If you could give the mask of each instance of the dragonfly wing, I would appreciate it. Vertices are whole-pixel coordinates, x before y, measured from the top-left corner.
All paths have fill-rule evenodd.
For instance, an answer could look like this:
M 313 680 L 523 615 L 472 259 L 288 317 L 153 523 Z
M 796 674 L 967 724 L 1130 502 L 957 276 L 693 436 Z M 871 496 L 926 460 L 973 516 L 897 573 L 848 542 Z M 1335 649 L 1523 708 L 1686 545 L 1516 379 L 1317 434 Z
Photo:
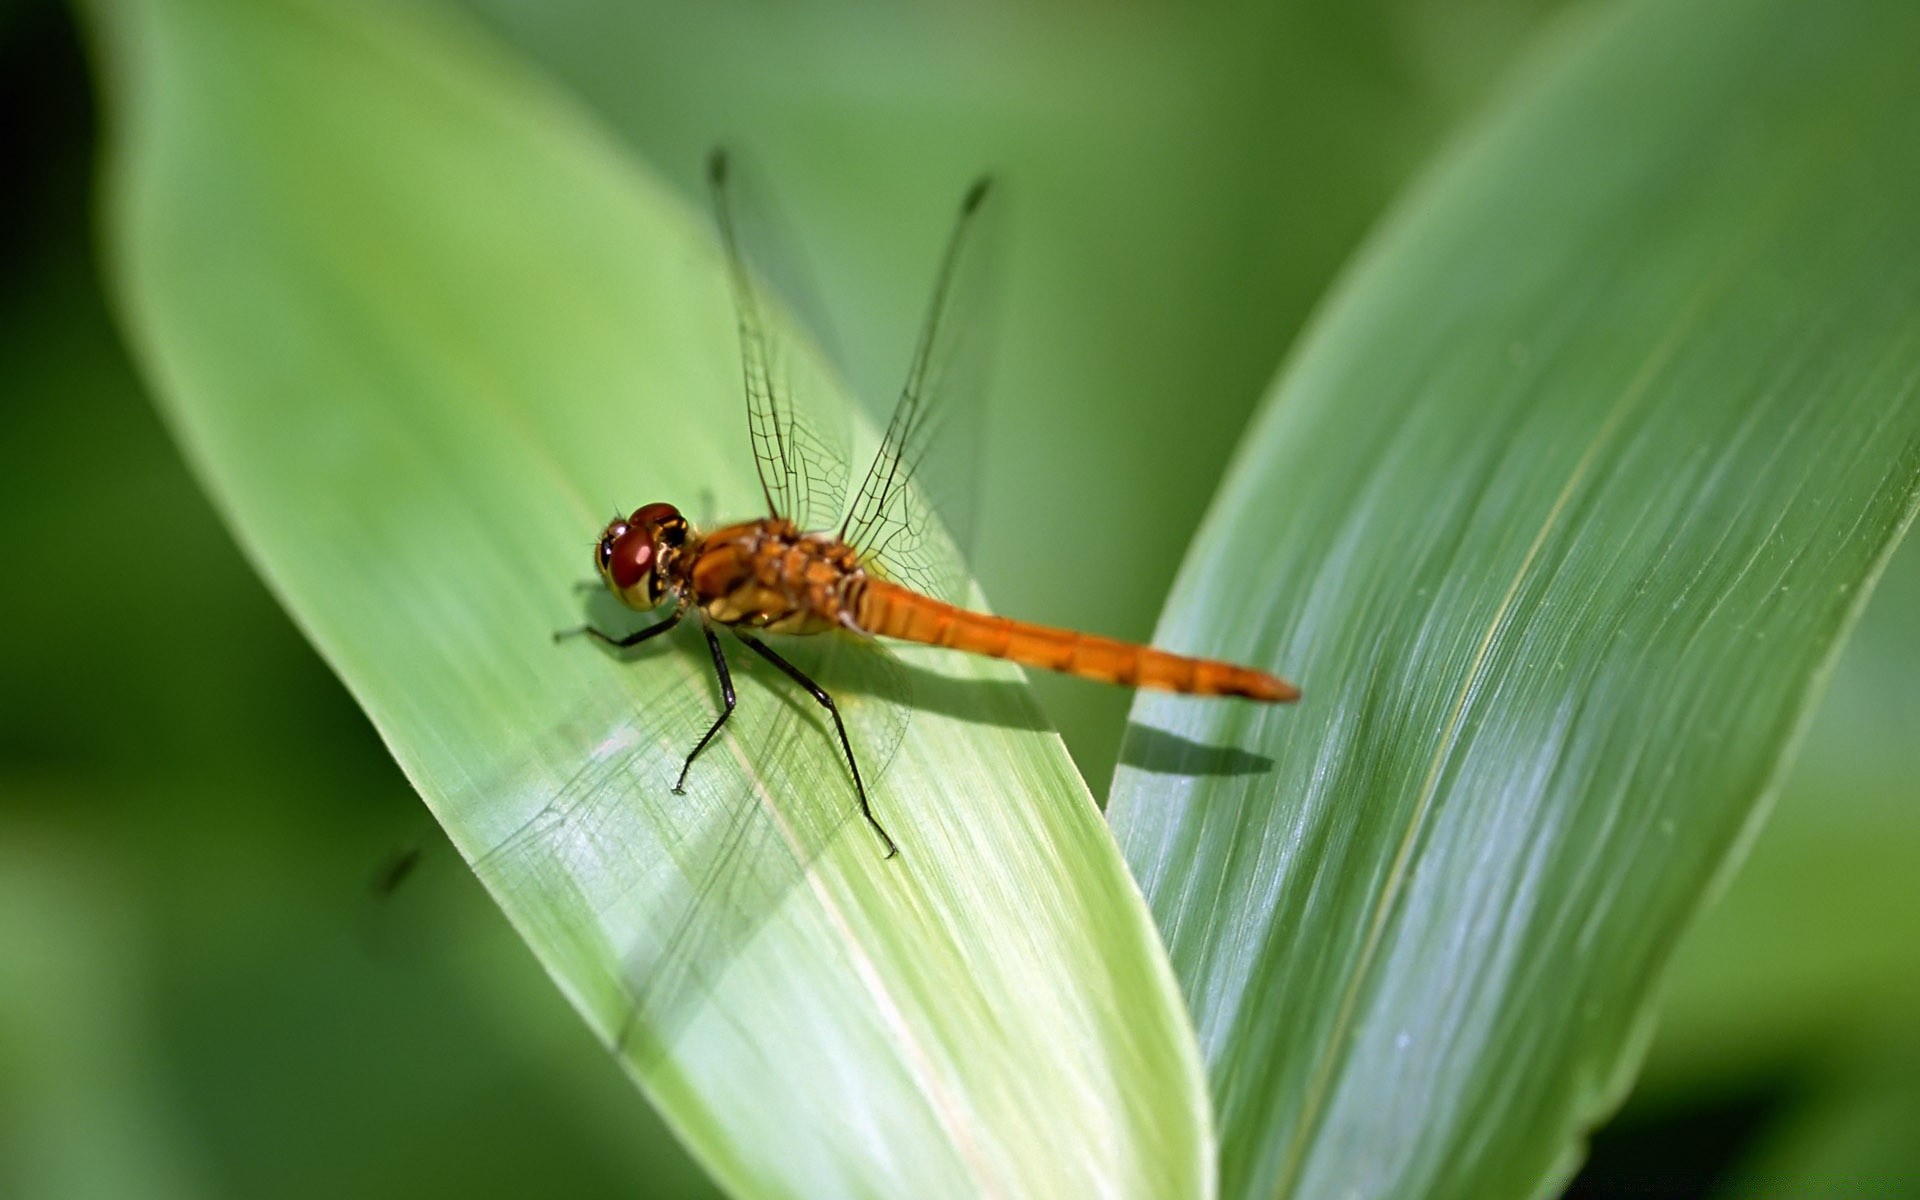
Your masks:
M 700 900 L 716 863 L 738 857 L 727 850 L 754 836 L 750 806 L 709 778 L 689 778 L 685 796 L 670 791 L 678 763 L 716 713 L 715 688 L 692 655 L 680 652 L 629 665 L 646 680 L 647 694 L 631 711 L 607 722 L 603 710 L 568 726 L 584 746 L 580 765 L 536 814 L 473 864 L 476 873 L 551 967 L 578 986 L 576 1001 L 600 1037 L 643 1065 L 656 1060 L 696 1012 L 685 986 L 688 964 L 725 959 L 729 947 L 750 937 L 778 897 L 769 895 L 766 908 L 719 914 Z
M 934 598 L 964 603 L 967 573 L 958 548 L 966 533 L 977 466 L 978 395 L 985 375 L 988 296 L 991 292 L 991 240 L 983 227 L 990 221 L 990 180 L 981 178 L 967 191 L 942 255 L 906 378 L 874 460 L 856 492 L 840 534 L 877 571 Z
M 579 1000 L 603 1039 L 646 1074 L 666 1060 L 684 1031 L 721 996 L 720 981 L 766 925 L 802 883 L 811 865 L 837 838 L 851 839 L 850 851 L 880 856 L 884 850 L 862 820 L 837 739 L 823 709 L 777 670 L 751 653 L 729 653 L 739 700 L 733 718 L 688 772 L 684 795 L 670 791 L 680 761 L 717 713 L 717 698 L 703 648 L 629 666 L 657 680 L 633 714 L 606 731 L 580 722 L 581 737 L 591 745 L 580 767 L 539 812 L 474 865 L 531 941 L 570 964 L 567 978 L 583 981 Z M 835 696 L 870 788 L 884 778 L 908 721 L 901 668 L 878 647 L 851 637 L 781 639 L 778 650 Z M 885 821 L 888 793 L 882 784 L 874 797 Z M 844 789 L 822 788 L 821 779 L 845 779 Z
M 708 161 L 708 180 L 736 307 L 750 439 L 768 513 L 790 520 L 803 530 L 830 528 L 843 512 L 848 474 L 845 422 L 838 408 L 823 403 L 827 366 L 780 331 L 793 327 L 796 314 L 771 304 L 767 281 L 780 285 L 789 303 L 804 303 L 810 295 L 800 263 L 763 198 L 742 182 L 740 170 L 723 150 L 714 150 Z M 812 305 L 812 335 L 823 339 L 827 332 Z
M 666 940 L 627 963 L 629 1015 L 616 1033 L 615 1046 L 645 1068 L 653 1056 L 671 1051 L 680 1030 L 719 1000 L 721 981 L 744 953 L 781 953 L 785 945 L 755 939 L 757 933 L 801 887 L 815 860 L 837 841 L 846 843 L 842 852 L 881 857 L 884 848 L 859 815 L 858 801 L 829 717 L 809 696 L 757 654 L 732 655 L 741 708 L 755 700 L 753 719 L 727 732 L 733 753 L 704 753 L 687 780 L 687 793 L 714 797 L 716 820 L 689 826 L 703 855 L 688 862 L 687 890 L 678 903 L 655 914 Z M 910 719 L 904 671 L 881 647 L 846 636 L 781 639 L 778 652 L 834 696 L 881 821 L 887 821 L 891 793 L 883 783 Z M 788 978 L 805 965 L 774 963 L 769 973 Z

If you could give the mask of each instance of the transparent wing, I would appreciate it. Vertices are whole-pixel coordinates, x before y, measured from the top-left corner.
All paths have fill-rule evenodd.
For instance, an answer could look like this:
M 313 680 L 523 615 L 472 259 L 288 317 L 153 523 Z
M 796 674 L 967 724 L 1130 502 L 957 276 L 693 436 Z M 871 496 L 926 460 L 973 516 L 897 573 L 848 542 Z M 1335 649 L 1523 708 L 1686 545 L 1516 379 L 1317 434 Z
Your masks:
M 625 664 L 647 681 L 631 715 L 580 719 L 568 727 L 586 748 L 579 767 L 539 812 L 475 864 L 476 873 L 502 898 L 527 937 L 571 965 L 570 977 L 584 982 L 578 999 L 604 1040 L 646 1073 L 662 1062 L 688 1026 L 710 1009 L 723 978 L 803 880 L 812 862 L 838 839 L 878 859 L 885 850 L 865 825 L 833 730 L 814 701 L 760 657 L 724 639 L 739 700 L 734 715 L 689 771 L 683 795 L 670 791 L 681 760 L 720 709 L 704 644 L 677 636 L 675 649 Z M 884 776 L 906 726 L 897 664 L 876 647 L 849 638 L 781 639 L 778 650 L 836 696 L 864 773 Z
M 875 458 L 857 492 L 839 535 L 875 569 L 925 594 L 962 603 L 967 574 L 956 542 L 964 539 L 975 475 L 979 396 L 985 369 L 986 308 L 992 259 L 983 227 L 989 215 L 990 180 L 982 177 L 966 193 L 943 252 L 904 383 Z
M 739 700 L 734 715 L 689 772 L 684 796 L 670 790 L 680 762 L 720 710 L 704 644 L 677 634 L 624 667 L 641 674 L 641 691 L 630 713 L 583 713 L 566 726 L 582 748 L 578 767 L 538 812 L 474 865 L 529 938 L 582 986 L 577 1001 L 603 1037 L 644 1074 L 670 1068 L 669 1053 L 686 1029 L 724 1001 L 723 978 L 739 966 L 779 973 L 782 964 L 754 958 L 781 952 L 784 942 L 754 936 L 795 895 L 815 859 L 835 843 L 879 858 L 885 850 L 864 821 L 830 719 L 812 698 L 761 658 L 724 638 Z M 761 281 L 775 280 L 789 301 L 806 302 L 805 282 L 787 283 L 769 212 L 747 197 L 725 154 L 713 154 L 708 174 L 736 303 L 752 447 L 768 510 L 807 529 L 832 529 L 842 513 L 847 473 L 841 410 L 813 401 L 823 369 L 775 336 L 785 317 L 771 308 Z M 950 397 L 972 285 L 965 249 L 986 193 L 984 182 L 970 191 L 945 255 L 905 388 L 843 533 L 880 568 L 933 595 L 954 598 L 964 575 L 958 555 L 916 487 L 939 429 L 934 396 Z M 916 701 L 940 706 L 939 692 L 917 694 L 913 670 L 872 641 L 832 634 L 767 641 L 836 699 L 880 821 L 897 831 L 895 798 L 886 781 Z
M 784 245 L 770 209 L 741 182 L 738 170 L 724 150 L 714 149 L 708 160 L 708 180 L 735 301 L 751 447 L 769 514 L 790 520 L 805 531 L 830 528 L 843 512 L 848 474 L 844 425 L 835 408 L 808 400 L 825 368 L 777 333 L 781 326 L 762 289 L 762 281 L 783 278 L 789 303 L 804 300 L 809 290 L 795 281 L 800 259 Z M 815 321 L 814 335 L 824 337 L 827 331 Z

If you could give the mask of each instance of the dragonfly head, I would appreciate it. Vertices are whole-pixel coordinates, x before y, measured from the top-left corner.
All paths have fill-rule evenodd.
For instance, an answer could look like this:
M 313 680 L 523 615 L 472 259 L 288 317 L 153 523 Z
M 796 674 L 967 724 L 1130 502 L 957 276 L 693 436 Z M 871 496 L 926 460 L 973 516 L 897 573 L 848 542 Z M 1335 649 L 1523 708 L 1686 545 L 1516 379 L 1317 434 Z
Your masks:
M 689 537 L 688 521 L 673 505 L 655 502 L 642 507 L 626 517 L 617 517 L 605 527 L 595 550 L 595 566 L 611 590 L 628 606 L 644 610 L 656 607 L 669 594 L 669 574 L 661 568 L 677 556 Z

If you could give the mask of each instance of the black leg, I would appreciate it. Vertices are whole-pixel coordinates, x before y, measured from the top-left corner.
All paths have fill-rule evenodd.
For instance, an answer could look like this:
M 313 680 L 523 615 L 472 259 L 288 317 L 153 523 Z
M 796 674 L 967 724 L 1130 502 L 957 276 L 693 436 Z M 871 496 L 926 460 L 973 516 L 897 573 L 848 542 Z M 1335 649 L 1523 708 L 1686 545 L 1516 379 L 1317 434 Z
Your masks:
M 558 631 L 553 635 L 556 642 L 570 636 L 585 634 L 607 645 L 624 649 L 645 641 L 674 627 L 683 615 L 682 610 L 676 610 L 672 614 L 652 625 L 621 638 L 615 638 L 589 625 Z
M 898 853 L 898 846 L 874 815 L 841 717 L 835 703 L 829 694 L 797 668 L 758 639 L 735 630 L 741 641 L 803 687 L 832 717 L 850 769 L 863 816 L 888 849 L 885 857 L 891 858 Z
M 688 755 L 678 778 L 672 789 L 676 794 L 682 794 L 686 777 L 694 760 L 719 731 L 734 711 L 736 698 L 728 667 L 719 642 L 712 628 L 703 624 L 703 632 L 709 645 L 721 691 L 724 708 L 722 712 Z

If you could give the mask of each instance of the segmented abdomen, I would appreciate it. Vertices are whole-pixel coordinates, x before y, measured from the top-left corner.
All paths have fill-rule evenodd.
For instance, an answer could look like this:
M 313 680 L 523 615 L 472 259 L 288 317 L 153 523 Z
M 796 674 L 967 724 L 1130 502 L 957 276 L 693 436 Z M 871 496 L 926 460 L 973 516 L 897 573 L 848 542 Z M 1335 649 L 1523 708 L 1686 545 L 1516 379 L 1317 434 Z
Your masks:
M 854 615 L 858 626 L 866 633 L 986 655 L 1108 683 L 1197 695 L 1243 696 L 1270 703 L 1298 699 L 1298 688 L 1270 674 L 1221 661 L 1193 658 L 1103 637 L 1037 625 L 960 609 L 882 580 L 868 578 L 859 594 Z

